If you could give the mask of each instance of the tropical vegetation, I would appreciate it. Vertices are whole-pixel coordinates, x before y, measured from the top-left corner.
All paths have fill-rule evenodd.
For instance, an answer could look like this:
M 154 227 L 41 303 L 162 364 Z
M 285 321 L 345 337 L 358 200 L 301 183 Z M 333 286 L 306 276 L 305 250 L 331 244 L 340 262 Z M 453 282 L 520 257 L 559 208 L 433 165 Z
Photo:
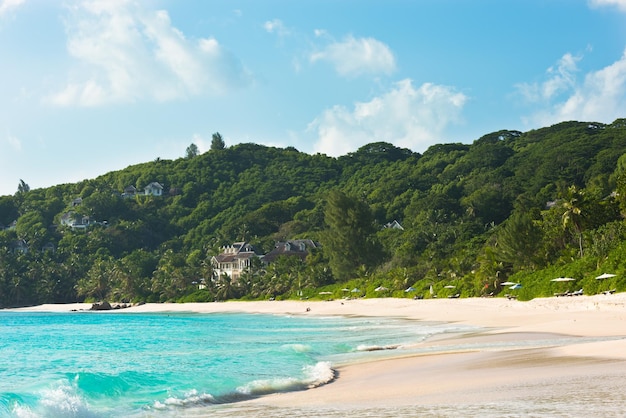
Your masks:
M 504 130 L 485 135 L 470 144 L 454 143 L 434 145 L 421 154 L 383 142 L 373 142 L 339 158 L 247 143 L 226 147 L 220 133 L 215 133 L 210 151 L 201 153 L 193 143 L 178 160 L 157 159 L 76 183 L 32 189 L 22 180 L 13 196 L 0 196 L 0 307 L 101 300 L 136 302 L 208 301 L 232 299 L 303 298 L 356 296 L 379 297 L 445 297 L 456 293 L 463 297 L 515 295 L 519 300 L 552 295 L 572 285 L 591 295 L 609 289 L 626 290 L 626 118 L 611 123 L 567 122 L 527 132 Z M 277 241 L 305 238 L 321 243 L 321 249 L 312 250 L 306 259 L 283 257 L 266 266 L 258 260 L 237 280 L 214 274 L 211 259 L 225 245 L 243 240 L 255 246 L 261 254 L 270 251 Z M 138 194 L 129 199 L 123 193 L 130 185 L 140 191 L 155 181 L 164 187 L 162 196 Z M 80 228 L 69 227 L 68 218 L 90 220 Z M 566 284 L 550 281 L 560 276 L 577 280 Z M 616 276 L 596 281 L 604 271 Z M 513 290 L 501 283 L 522 283 Z M 395 220 L 400 227 L 385 227 Z

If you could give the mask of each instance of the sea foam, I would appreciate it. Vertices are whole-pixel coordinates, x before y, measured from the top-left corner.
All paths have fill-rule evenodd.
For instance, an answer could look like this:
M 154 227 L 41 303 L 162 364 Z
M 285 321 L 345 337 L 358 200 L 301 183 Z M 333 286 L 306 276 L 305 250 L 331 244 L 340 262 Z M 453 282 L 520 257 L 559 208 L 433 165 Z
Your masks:
M 271 393 L 293 391 L 308 389 L 314 388 L 328 383 L 335 379 L 336 373 L 329 362 L 321 361 L 312 366 L 303 366 L 303 376 L 301 379 L 290 377 L 279 377 L 271 379 L 258 379 L 237 388 L 237 391 L 243 394 L 254 396 L 265 395 Z
M 34 405 L 29 405 L 22 403 L 16 403 L 12 409 L 12 416 L 20 418 L 57 417 L 94 418 L 98 415 L 93 413 L 87 404 L 76 391 L 74 386 L 67 382 L 60 382 L 57 386 L 47 389 L 41 391 L 38 403 Z

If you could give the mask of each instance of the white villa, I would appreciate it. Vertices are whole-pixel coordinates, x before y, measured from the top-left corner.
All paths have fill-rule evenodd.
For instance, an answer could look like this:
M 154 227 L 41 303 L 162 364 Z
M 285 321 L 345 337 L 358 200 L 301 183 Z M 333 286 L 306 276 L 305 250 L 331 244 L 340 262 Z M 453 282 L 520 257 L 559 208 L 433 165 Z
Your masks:
M 251 259 L 254 257 L 259 257 L 255 251 L 253 246 L 244 242 L 237 242 L 230 245 L 222 247 L 222 253 L 212 257 L 211 261 L 214 269 L 214 274 L 218 277 L 224 274 L 228 275 L 233 281 L 236 281 L 244 270 L 250 267 Z
M 163 187 L 160 183 L 156 182 L 152 182 L 145 187 L 144 190 L 145 195 L 160 196 L 162 196 L 163 188 Z
M 224 274 L 228 275 L 233 281 L 237 281 L 243 272 L 251 266 L 251 260 L 255 257 L 259 258 L 264 265 L 268 265 L 275 261 L 278 257 L 285 256 L 298 256 L 303 262 L 311 249 L 319 248 L 320 244 L 308 239 L 299 239 L 276 243 L 274 249 L 265 255 L 258 254 L 253 246 L 244 242 L 236 242 L 231 245 L 222 247 L 222 252 L 216 256 L 212 257 L 211 262 L 213 267 L 214 275 L 218 277 Z

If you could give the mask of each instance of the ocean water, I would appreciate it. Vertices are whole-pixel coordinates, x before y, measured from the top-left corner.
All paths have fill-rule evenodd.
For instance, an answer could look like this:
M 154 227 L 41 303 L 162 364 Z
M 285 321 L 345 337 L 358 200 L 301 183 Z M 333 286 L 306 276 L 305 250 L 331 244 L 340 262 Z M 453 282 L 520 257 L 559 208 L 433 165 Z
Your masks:
M 0 311 L 0 417 L 119 417 L 223 416 L 225 405 L 232 405 L 236 417 L 238 401 L 282 391 L 306 390 L 332 381 L 335 377 L 334 366 L 361 360 L 365 357 L 391 355 L 437 334 L 462 332 L 471 329 L 463 325 L 423 323 L 398 319 L 286 316 L 279 315 L 166 313 L 152 314 L 78 312 L 56 313 Z

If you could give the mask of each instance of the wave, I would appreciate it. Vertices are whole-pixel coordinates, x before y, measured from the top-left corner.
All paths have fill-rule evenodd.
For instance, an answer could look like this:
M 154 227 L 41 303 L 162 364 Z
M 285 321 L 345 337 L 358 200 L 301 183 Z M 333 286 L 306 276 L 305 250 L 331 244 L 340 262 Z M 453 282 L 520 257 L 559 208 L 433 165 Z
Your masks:
M 91 387 L 98 383 L 106 387 L 105 377 L 98 374 L 82 373 L 59 381 L 51 387 L 40 390 L 36 396 L 24 397 L 17 394 L 4 393 L 0 398 L 0 417 L 7 416 L 19 418 L 37 418 L 41 417 L 62 418 L 70 417 L 77 418 L 97 418 L 111 415 L 115 410 L 124 415 L 133 415 L 133 411 L 127 410 L 121 405 L 98 405 L 102 400 L 114 398 L 119 387 L 107 390 L 101 389 L 96 397 L 101 400 L 93 405 L 81 396 L 85 386 Z M 192 389 L 180 396 L 170 396 L 163 400 L 153 401 L 150 406 L 144 404 L 142 408 L 144 413 L 150 410 L 168 413 L 172 413 L 181 408 L 233 403 L 239 402 L 274 393 L 305 390 L 317 387 L 331 382 L 337 377 L 329 362 L 318 362 L 317 364 L 303 367 L 302 378 L 288 377 L 278 377 L 271 379 L 257 379 L 224 394 L 215 395 Z M 296 350 L 306 350 L 306 346 L 290 348 Z M 125 386 L 129 382 L 118 383 L 121 387 Z M 134 413 L 143 415 L 138 409 Z
M 285 350 L 290 350 L 297 353 L 306 353 L 310 352 L 312 348 L 311 345 L 294 343 L 295 344 L 285 344 L 280 347 Z
M 313 366 L 305 366 L 303 371 L 305 375 L 303 379 L 289 378 L 263 379 L 253 381 L 237 389 L 240 393 L 256 396 L 279 392 L 293 391 L 309 389 L 315 388 L 331 382 L 336 378 L 336 372 L 331 366 L 329 362 L 319 362 Z
M 279 377 L 272 379 L 261 379 L 255 380 L 239 387 L 233 392 L 223 394 L 215 396 L 205 393 L 201 394 L 194 390 L 188 393 L 182 398 L 171 397 L 162 402 L 158 401 L 153 404 L 153 409 L 164 411 L 184 407 L 191 407 L 212 404 L 212 405 L 234 403 L 239 402 L 274 393 L 297 391 L 315 388 L 329 383 L 336 379 L 337 373 L 331 366 L 329 362 L 319 362 L 312 366 L 303 367 L 304 377 L 300 379 L 288 377 Z
M 55 417 L 95 418 L 100 416 L 98 414 L 90 410 L 89 406 L 76 391 L 75 387 L 67 382 L 61 382 L 58 386 L 51 388 L 42 390 L 39 399 L 31 402 L 27 402 L 23 399 L 17 398 L 10 407 L 10 416 L 14 416 L 20 418 Z
M 401 345 L 397 344 L 393 344 L 395 345 L 359 345 L 356 350 L 357 351 L 365 352 L 378 351 L 389 350 L 393 350 L 401 348 Z

